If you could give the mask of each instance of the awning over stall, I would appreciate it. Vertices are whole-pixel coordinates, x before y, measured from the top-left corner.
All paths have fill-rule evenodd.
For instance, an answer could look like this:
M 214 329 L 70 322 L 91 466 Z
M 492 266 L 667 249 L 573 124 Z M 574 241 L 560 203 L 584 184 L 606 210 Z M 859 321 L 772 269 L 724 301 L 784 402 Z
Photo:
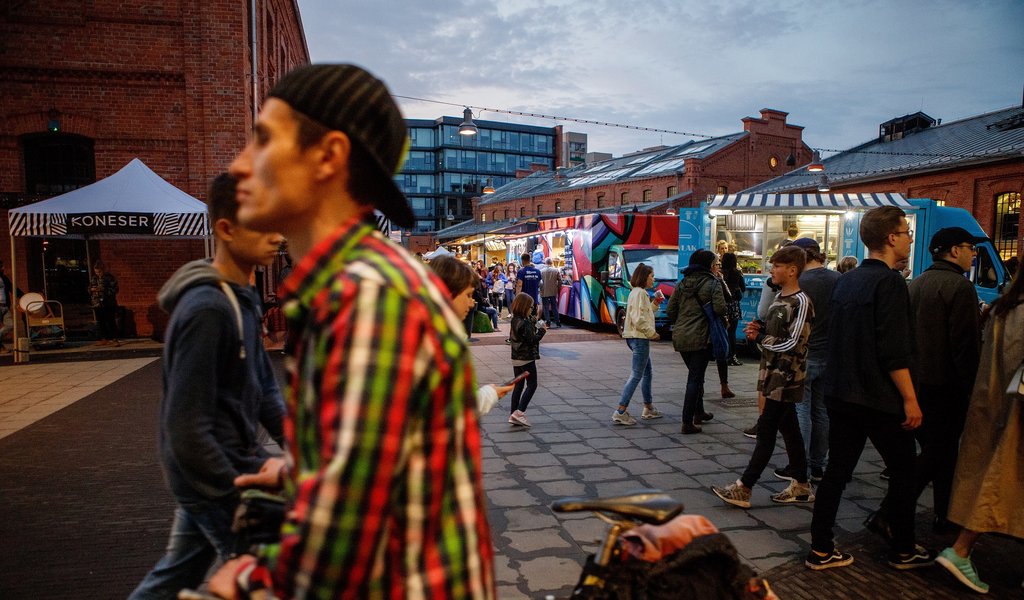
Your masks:
M 855 209 L 869 209 L 884 206 L 895 206 L 906 209 L 911 207 L 902 194 L 894 193 L 798 194 L 739 194 L 715 195 L 708 206 L 713 209 L 777 209 L 781 210 L 824 209 L 846 210 Z

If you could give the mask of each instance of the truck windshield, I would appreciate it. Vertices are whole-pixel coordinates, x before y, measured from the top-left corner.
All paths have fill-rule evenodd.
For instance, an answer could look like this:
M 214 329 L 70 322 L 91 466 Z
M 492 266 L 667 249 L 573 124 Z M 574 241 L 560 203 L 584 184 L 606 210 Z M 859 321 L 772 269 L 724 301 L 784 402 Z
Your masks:
M 671 248 L 669 249 L 637 249 L 624 251 L 624 257 L 627 272 L 625 276 L 626 281 L 631 277 L 634 270 L 641 262 L 653 267 L 655 279 L 660 280 L 674 281 L 678 279 L 678 249 Z

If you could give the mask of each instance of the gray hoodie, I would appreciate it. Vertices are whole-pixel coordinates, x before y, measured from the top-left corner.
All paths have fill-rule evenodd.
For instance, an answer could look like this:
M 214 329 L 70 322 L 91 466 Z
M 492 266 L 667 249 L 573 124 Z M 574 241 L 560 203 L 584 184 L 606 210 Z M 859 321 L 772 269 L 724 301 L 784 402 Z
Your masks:
M 235 504 L 238 493 L 232 480 L 239 474 L 257 471 L 268 455 L 257 439 L 258 425 L 262 424 L 277 442 L 282 444 L 284 408 L 283 400 L 262 343 L 262 318 L 259 299 L 252 289 L 228 283 L 237 298 L 243 324 L 240 336 L 238 314 L 220 285 L 221 276 L 208 260 L 197 260 L 184 265 L 167 282 L 157 295 L 160 308 L 171 313 L 163 353 L 163 395 L 161 403 L 160 453 L 166 479 L 178 502 L 183 505 L 211 501 Z

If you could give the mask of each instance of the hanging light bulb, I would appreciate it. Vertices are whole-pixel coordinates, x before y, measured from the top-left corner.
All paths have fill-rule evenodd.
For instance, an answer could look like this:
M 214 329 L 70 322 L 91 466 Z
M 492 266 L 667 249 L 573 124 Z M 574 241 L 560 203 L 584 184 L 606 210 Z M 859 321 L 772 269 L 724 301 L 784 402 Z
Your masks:
M 459 134 L 468 136 L 478 134 L 478 129 L 472 118 L 472 112 L 470 108 L 466 107 L 464 111 L 464 120 L 460 125 L 458 130 Z
M 830 191 L 830 186 L 829 181 L 827 175 L 822 174 L 820 178 L 817 188 L 818 192 L 825 193 Z
M 824 171 L 824 166 L 821 160 L 819 151 L 815 150 L 813 153 L 811 162 L 808 165 L 807 170 L 810 172 L 820 172 Z

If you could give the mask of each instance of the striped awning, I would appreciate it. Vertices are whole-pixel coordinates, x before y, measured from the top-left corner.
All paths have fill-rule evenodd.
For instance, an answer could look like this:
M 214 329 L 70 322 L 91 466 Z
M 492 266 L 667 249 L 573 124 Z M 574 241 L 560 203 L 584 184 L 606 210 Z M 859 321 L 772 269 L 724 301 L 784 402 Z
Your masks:
M 787 210 L 815 209 L 836 210 L 869 209 L 884 206 L 895 206 L 906 209 L 911 207 L 902 194 L 895 193 L 799 194 L 748 194 L 747 193 L 716 195 L 709 203 L 709 208 L 728 209 L 764 209 Z

